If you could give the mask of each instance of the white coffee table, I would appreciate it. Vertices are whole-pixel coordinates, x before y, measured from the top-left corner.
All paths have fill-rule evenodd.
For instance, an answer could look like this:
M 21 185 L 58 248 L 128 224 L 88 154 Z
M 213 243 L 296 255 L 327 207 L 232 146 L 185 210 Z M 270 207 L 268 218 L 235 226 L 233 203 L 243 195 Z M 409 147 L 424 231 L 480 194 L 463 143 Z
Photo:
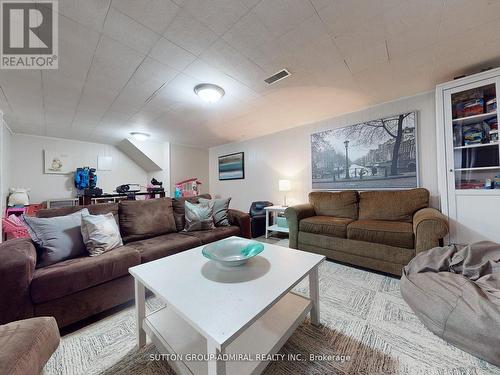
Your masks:
M 312 324 L 319 325 L 320 320 L 319 305 L 318 266 L 324 260 L 324 256 L 264 243 L 265 249 L 259 256 L 253 258 L 245 265 L 234 269 L 224 270 L 202 256 L 202 246 L 174 255 L 133 267 L 129 269 L 135 280 L 135 294 L 137 318 L 137 338 L 139 347 L 144 346 L 148 335 L 161 353 L 168 354 L 169 365 L 179 374 L 259 374 L 267 367 L 269 357 L 257 357 L 253 354 L 275 354 L 309 313 Z M 166 306 L 146 316 L 145 311 L 145 287 L 165 302 Z M 290 291 L 305 277 L 309 278 L 310 298 L 305 298 Z M 192 361 L 192 354 L 203 354 L 202 361 Z

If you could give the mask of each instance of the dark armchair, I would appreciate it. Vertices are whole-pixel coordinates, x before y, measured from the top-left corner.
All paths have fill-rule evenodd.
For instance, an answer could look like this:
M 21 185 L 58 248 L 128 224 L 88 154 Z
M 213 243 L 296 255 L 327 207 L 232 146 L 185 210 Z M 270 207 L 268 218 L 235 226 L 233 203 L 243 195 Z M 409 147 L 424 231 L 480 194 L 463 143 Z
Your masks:
M 273 203 L 268 201 L 257 201 L 252 203 L 250 209 L 249 213 L 251 218 L 251 228 L 252 238 L 256 238 L 265 234 L 265 221 L 266 213 L 264 208 L 273 205 Z

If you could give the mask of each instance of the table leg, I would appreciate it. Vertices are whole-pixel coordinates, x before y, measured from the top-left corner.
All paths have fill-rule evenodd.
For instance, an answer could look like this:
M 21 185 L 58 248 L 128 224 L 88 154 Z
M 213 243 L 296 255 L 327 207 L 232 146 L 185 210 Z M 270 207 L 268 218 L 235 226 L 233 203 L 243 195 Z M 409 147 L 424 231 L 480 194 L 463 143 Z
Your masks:
M 225 362 L 215 357 L 223 355 L 224 350 L 219 350 L 216 344 L 211 340 L 207 338 L 207 352 L 208 356 L 213 356 L 214 359 L 208 361 L 208 375 L 226 375 L 226 366 Z
M 143 328 L 143 323 L 145 316 L 145 287 L 135 278 L 135 304 L 136 312 L 137 340 L 137 344 L 139 349 L 143 347 L 146 343 L 146 334 Z
M 319 286 L 318 269 L 318 265 L 310 271 L 309 276 L 309 294 L 312 305 L 311 311 L 310 313 L 311 323 L 316 326 L 320 326 L 320 316 L 319 293 Z
M 268 236 L 269 220 L 269 210 L 265 210 L 266 214 L 265 227 L 265 237 L 267 240 Z

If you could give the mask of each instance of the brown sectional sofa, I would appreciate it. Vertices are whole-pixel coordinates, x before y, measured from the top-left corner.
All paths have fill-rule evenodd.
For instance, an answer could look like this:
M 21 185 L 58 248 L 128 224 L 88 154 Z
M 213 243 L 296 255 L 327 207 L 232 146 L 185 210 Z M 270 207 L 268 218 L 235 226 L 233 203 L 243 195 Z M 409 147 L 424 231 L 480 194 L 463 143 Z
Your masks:
M 331 192 L 313 192 L 309 194 L 309 203 L 287 208 L 285 212 L 288 221 L 290 233 L 290 247 L 322 254 L 332 259 L 401 276 L 402 269 L 415 255 L 438 245 L 440 240 L 448 233 L 448 219 L 437 210 L 429 207 L 429 193 L 426 189 L 420 188 L 410 190 L 394 191 L 373 191 L 361 192 L 353 191 Z
M 183 233 L 184 199 L 159 198 L 154 200 L 134 201 L 86 206 L 91 214 L 114 213 L 125 245 L 96 257 L 85 256 L 60 262 L 46 267 L 36 268 L 37 250 L 31 239 L 15 239 L 0 244 L 0 304 L 0 324 L 36 316 L 55 316 L 59 327 L 63 327 L 133 299 L 134 295 L 133 279 L 128 272 L 129 267 L 147 262 L 234 235 L 250 238 L 250 218 L 248 214 L 234 210 L 229 210 L 229 219 L 231 226 L 217 227 L 213 230 Z M 41 210 L 38 217 L 50 217 L 66 215 L 84 208 L 83 206 Z M 198 198 L 186 198 L 193 202 Z M 210 198 L 209 194 L 202 197 Z

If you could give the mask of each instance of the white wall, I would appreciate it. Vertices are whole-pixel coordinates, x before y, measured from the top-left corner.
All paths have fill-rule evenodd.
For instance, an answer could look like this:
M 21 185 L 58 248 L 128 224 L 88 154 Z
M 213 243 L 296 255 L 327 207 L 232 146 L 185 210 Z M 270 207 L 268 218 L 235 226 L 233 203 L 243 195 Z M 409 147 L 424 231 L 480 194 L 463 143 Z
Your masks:
M 167 196 L 173 195 L 173 190 L 170 190 L 170 183 L 171 179 L 170 175 L 171 171 L 170 150 L 170 143 L 166 142 L 162 142 L 164 143 L 157 144 L 155 148 L 157 151 L 158 163 L 162 170 L 160 171 L 148 172 L 148 184 L 152 178 L 156 178 L 158 181 L 163 182 L 163 187 Z
M 172 195 L 175 190 L 175 183 L 181 181 L 195 177 L 199 179 L 202 183 L 200 191 L 203 193 L 209 192 L 209 152 L 207 149 L 203 149 L 187 146 L 171 144 L 170 150 L 171 172 L 171 189 Z
M 30 199 L 32 203 L 38 203 L 50 199 L 75 197 L 75 190 L 73 182 L 73 174 L 64 175 L 44 174 L 44 150 L 62 151 L 69 154 L 72 158 L 74 168 L 85 166 L 97 167 L 97 155 L 112 156 L 112 171 L 97 171 L 98 181 L 98 186 L 108 193 L 113 191 L 118 185 L 128 183 L 138 183 L 145 186 L 148 181 L 148 174 L 140 167 L 122 152 L 112 145 L 85 142 L 54 138 L 16 134 L 11 137 L 11 148 L 10 153 L 11 169 L 9 186 L 14 186 L 31 188 Z
M 9 186 L 10 182 L 10 172 L 11 168 L 10 159 L 11 142 L 12 134 L 9 128 L 3 121 L 0 113 L 0 200 L 1 198 L 0 208 L 2 211 L 2 216 L 6 206 Z
M 290 179 L 292 183 L 292 191 L 287 194 L 288 204 L 307 202 L 307 195 L 311 190 L 311 170 L 310 135 L 315 132 L 345 126 L 414 110 L 418 110 L 418 134 L 420 185 L 431 191 L 431 205 L 439 207 L 436 158 L 435 103 L 433 92 L 422 94 L 379 105 L 357 112 L 287 130 L 246 141 L 214 147 L 209 150 L 210 157 L 209 168 L 211 194 L 232 198 L 231 207 L 247 211 L 252 201 L 261 200 L 270 200 L 277 204 L 283 203 L 283 193 L 278 192 L 278 180 L 282 178 Z M 218 156 L 241 151 L 245 152 L 245 180 L 218 181 Z
M 117 147 L 126 154 L 147 172 L 147 179 L 148 183 L 154 178 L 163 183 L 163 187 L 167 196 L 170 195 L 170 142 L 158 142 L 150 140 L 140 141 L 130 138 L 122 141 Z

